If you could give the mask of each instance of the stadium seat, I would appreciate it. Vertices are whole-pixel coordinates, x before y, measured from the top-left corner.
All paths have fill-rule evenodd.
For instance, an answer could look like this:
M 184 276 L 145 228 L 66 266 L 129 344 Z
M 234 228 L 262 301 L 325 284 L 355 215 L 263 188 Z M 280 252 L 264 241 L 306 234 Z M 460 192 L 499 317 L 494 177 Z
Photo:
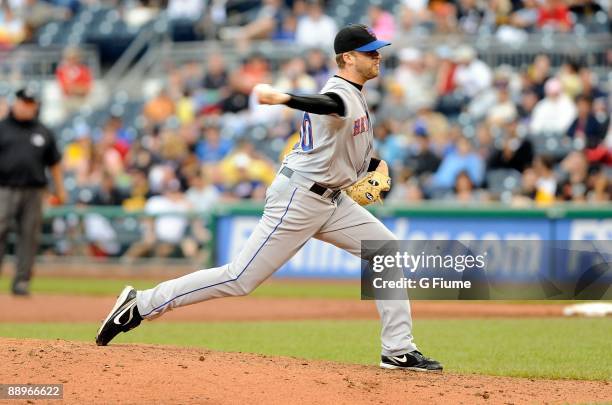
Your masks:
M 513 169 L 495 169 L 489 171 L 486 176 L 486 181 L 490 192 L 495 195 L 500 195 L 507 191 L 514 192 L 521 188 L 521 173 Z

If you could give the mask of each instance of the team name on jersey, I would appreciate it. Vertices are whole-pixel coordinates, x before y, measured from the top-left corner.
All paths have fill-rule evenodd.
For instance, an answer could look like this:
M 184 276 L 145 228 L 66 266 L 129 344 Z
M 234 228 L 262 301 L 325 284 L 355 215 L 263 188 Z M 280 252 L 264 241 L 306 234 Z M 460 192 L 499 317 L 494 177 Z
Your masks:
M 361 117 L 354 121 L 354 125 L 353 136 L 356 136 L 364 132 L 368 131 L 370 126 L 369 121 L 367 115 L 365 115 Z

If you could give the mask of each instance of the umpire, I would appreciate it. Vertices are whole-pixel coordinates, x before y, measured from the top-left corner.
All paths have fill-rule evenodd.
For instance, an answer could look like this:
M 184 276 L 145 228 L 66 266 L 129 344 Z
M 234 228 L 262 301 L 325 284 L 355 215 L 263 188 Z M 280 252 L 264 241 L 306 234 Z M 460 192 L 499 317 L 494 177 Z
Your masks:
M 42 203 L 47 181 L 45 170 L 49 166 L 59 203 L 66 201 L 60 162 L 61 158 L 53 133 L 38 120 L 38 113 L 40 102 L 36 90 L 30 85 L 17 91 L 8 116 L 0 122 L 0 270 L 5 251 L 8 232 L 13 225 L 17 236 L 16 251 L 16 271 L 11 291 L 15 295 L 28 295 L 34 261 L 37 251 L 42 218 Z

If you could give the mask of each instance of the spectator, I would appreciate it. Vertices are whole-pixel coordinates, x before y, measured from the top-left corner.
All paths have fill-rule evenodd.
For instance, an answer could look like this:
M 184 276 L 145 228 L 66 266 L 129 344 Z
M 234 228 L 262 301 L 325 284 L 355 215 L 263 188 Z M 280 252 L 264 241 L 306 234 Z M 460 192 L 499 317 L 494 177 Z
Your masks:
M 457 24 L 456 18 L 457 14 L 456 6 L 453 1 L 447 0 L 429 0 L 428 7 L 432 17 L 436 32 L 440 33 L 449 34 L 455 32 Z
M 238 143 L 233 152 L 222 161 L 219 168 L 222 174 L 223 180 L 227 186 L 234 185 L 245 179 L 266 186 L 272 182 L 276 174 L 276 170 L 269 160 L 256 151 L 255 146 L 247 140 L 243 139 Z
M 572 24 L 568 8 L 564 0 L 545 0 L 540 6 L 538 10 L 538 17 L 537 24 L 538 28 L 550 28 L 562 32 L 567 32 L 571 30 Z
M 167 14 L 170 20 L 180 20 L 182 19 L 196 21 L 202 17 L 206 2 L 203 0 L 168 0 Z
M 551 78 L 550 71 L 550 58 L 546 55 L 541 54 L 536 56 L 533 64 L 528 68 L 527 75 L 528 83 L 523 87 L 531 87 L 536 92 L 538 99 L 542 99 L 545 95 L 544 88 L 545 83 Z
M 227 96 L 220 101 L 218 105 L 222 113 L 238 113 L 248 109 L 249 105 L 249 95 L 254 85 L 253 81 L 245 78 L 241 71 L 234 71 L 230 76 Z
M 504 77 L 501 77 L 494 82 L 494 87 L 496 91 L 496 101 L 489 111 L 486 120 L 489 125 L 496 127 L 502 126 L 515 120 L 518 113 L 515 105 L 510 96 L 509 83 L 508 79 Z
M 559 136 L 565 134 L 574 119 L 576 115 L 576 109 L 574 104 L 570 98 L 562 92 L 561 84 L 558 79 L 553 78 L 546 82 L 545 89 L 546 98 L 537 103 L 533 111 L 530 127 L 530 133 L 537 136 L 545 133 L 554 134 Z
M 209 214 L 219 201 L 221 197 L 220 193 L 214 185 L 210 184 L 200 171 L 189 177 L 189 188 L 186 193 L 186 197 L 189 202 L 196 217 L 191 223 L 192 237 L 185 241 L 184 244 L 187 256 L 194 257 L 198 257 L 198 260 L 203 261 L 207 256 L 208 252 L 202 249 L 202 254 L 199 253 L 204 245 L 209 242 L 212 236 L 206 227 L 206 220 L 205 215 Z
M 299 57 L 295 57 L 286 62 L 282 67 L 278 78 L 274 85 L 277 88 L 282 91 L 295 94 L 310 94 L 318 92 L 317 84 L 313 78 L 306 73 L 306 65 L 304 59 Z
M 578 74 L 579 68 L 578 63 L 569 62 L 563 64 L 560 69 L 557 75 L 562 85 L 563 92 L 567 94 L 573 100 L 581 91 L 581 84 L 580 79 Z
M 522 0 L 522 6 L 513 12 L 510 16 L 510 24 L 515 27 L 521 29 L 531 32 L 537 24 L 539 16 L 538 4 L 537 0 Z
M 277 32 L 281 30 L 284 18 L 287 13 L 281 0 L 264 0 L 263 4 L 254 20 L 243 27 L 236 28 L 234 27 L 228 27 L 220 32 L 222 39 L 233 39 L 237 40 L 239 45 L 242 49 L 246 49 L 250 40 L 257 39 L 268 39 L 274 36 Z
M 196 154 L 201 162 L 210 164 L 219 162 L 226 157 L 226 156 L 232 149 L 234 145 L 231 140 L 221 137 L 219 126 L 210 125 L 204 129 L 204 139 L 199 142 L 196 146 Z
M 535 189 L 536 193 L 534 198 L 537 204 L 549 204 L 554 202 L 557 189 L 557 180 L 555 177 L 553 169 L 553 159 L 548 156 L 537 156 L 534 161 L 533 169 L 537 178 L 535 185 Z
M 391 126 L 389 122 L 383 122 L 374 126 L 374 147 L 378 152 L 382 160 L 386 161 L 390 168 L 399 167 L 405 158 L 406 157 L 407 147 L 404 135 L 393 134 L 391 130 Z
M 143 238 L 131 246 L 124 255 L 125 259 L 129 261 L 146 255 L 152 252 L 157 257 L 167 257 L 173 254 L 177 246 L 181 247 L 186 234 L 189 223 L 186 213 L 188 213 L 191 207 L 185 196 L 180 190 L 179 181 L 175 178 L 164 183 L 162 195 L 150 197 L 147 201 L 144 210 L 147 217 L 143 223 Z
M 478 154 L 474 152 L 470 143 L 466 138 L 463 137 L 458 140 L 456 149 L 444 157 L 438 169 L 432 179 L 432 184 L 435 189 L 449 189 L 453 187 L 456 181 L 457 176 L 463 171 L 467 172 L 473 184 L 478 186 L 482 183 L 484 176 L 484 163 L 482 159 Z
M 579 20 L 583 20 L 594 16 L 596 13 L 604 11 L 600 4 L 593 0 L 573 0 L 570 5 L 569 11 L 577 16 Z
M 390 41 L 394 39 L 395 35 L 395 23 L 393 15 L 380 6 L 375 4 L 371 4 L 368 9 L 368 17 L 370 21 L 369 25 L 377 38 L 381 40 L 386 40 Z
M 587 201 L 595 203 L 609 203 L 612 199 L 612 182 L 606 174 L 605 170 L 599 167 L 590 175 L 588 180 L 589 186 L 589 190 L 587 194 Z
M 15 14 L 8 4 L 8 2 L 2 2 L 0 10 L 0 49 L 9 49 L 25 40 L 27 35 L 26 27 L 24 22 L 20 17 L 15 15 Z
M 40 0 L 24 0 L 21 7 L 15 11 L 24 22 L 27 28 L 27 34 L 29 38 L 41 27 L 48 22 L 59 20 L 67 20 L 71 15 L 71 10 L 65 7 L 54 5 L 49 2 Z
M 534 169 L 530 167 L 525 170 L 522 175 L 521 180 L 521 188 L 519 193 L 513 196 L 512 201 L 512 205 L 519 206 L 524 206 L 532 204 L 536 195 L 536 186 L 538 179 L 538 177 Z
M 234 173 L 235 177 L 233 181 L 229 184 L 228 191 L 228 196 L 232 198 L 254 200 L 263 200 L 265 195 L 265 184 L 259 179 L 254 177 L 250 171 L 250 165 L 252 164 L 252 160 L 246 153 L 238 153 L 233 159 L 235 165 L 235 169 Z
M 298 21 L 296 16 L 293 13 L 287 12 L 283 18 L 280 28 L 274 32 L 270 39 L 273 41 L 278 41 L 282 42 L 291 43 L 295 42 L 296 33 Z
M 307 8 L 307 14 L 298 20 L 295 38 L 297 44 L 307 48 L 318 48 L 329 49 L 332 47 L 335 36 L 338 30 L 336 23 L 332 18 L 324 13 L 323 5 L 320 0 L 309 0 Z
M 200 171 L 189 178 L 189 188 L 186 193 L 186 196 L 193 209 L 198 213 L 208 213 L 214 208 L 221 198 L 220 192 L 211 184 L 204 177 Z
M 478 59 L 474 49 L 465 45 L 459 47 L 455 53 L 455 61 L 458 65 L 455 74 L 455 81 L 460 92 L 470 99 L 489 87 L 492 81 L 492 76 L 491 69 L 482 61 Z
M 406 167 L 411 168 L 414 175 L 421 177 L 424 181 L 428 180 L 423 176 L 427 176 L 437 171 L 439 167 L 441 160 L 430 148 L 429 135 L 425 126 L 424 123 L 417 121 L 414 128 L 415 141 L 412 145 L 411 155 L 404 162 Z
M 584 66 L 579 69 L 579 75 L 581 83 L 581 95 L 588 96 L 595 102 L 599 99 L 607 97 L 607 95 L 598 85 L 596 76 L 590 68 Z
M 401 8 L 398 31 L 395 38 L 401 38 L 408 35 L 425 35 L 431 32 L 434 28 L 431 22 L 431 15 L 427 7 L 428 0 L 404 0 L 402 3 Z
M 446 199 L 451 199 L 460 203 L 468 203 L 481 202 L 485 201 L 487 197 L 485 193 L 481 191 L 474 191 L 474 185 L 470 177 L 466 171 L 461 171 L 457 176 L 455 182 L 454 189 L 454 193 L 447 195 Z
M 472 35 L 477 34 L 485 15 L 486 6 L 483 7 L 483 3 L 479 3 L 475 0 L 459 0 L 457 8 L 457 15 L 458 25 L 462 32 Z
M 170 96 L 168 90 L 164 88 L 158 92 L 158 94 L 144 105 L 143 113 L 148 122 L 152 126 L 157 126 L 161 125 L 170 117 L 175 114 L 175 102 Z
M 525 128 L 529 128 L 534 109 L 537 104 L 539 100 L 536 92 L 531 89 L 527 89 L 522 92 L 519 105 L 517 106 L 517 110 L 520 122 L 521 127 Z
M 75 128 L 75 137 L 69 144 L 65 146 L 64 151 L 63 167 L 66 172 L 76 173 L 86 167 L 87 167 L 93 146 L 90 129 L 87 125 L 83 123 Z
M 586 201 L 587 187 L 586 183 L 588 175 L 588 163 L 586 157 L 583 152 L 573 151 L 563 159 L 560 165 L 561 173 L 558 190 L 559 199 L 563 201 L 567 201 L 582 202 Z
M 522 172 L 527 168 L 531 166 L 533 159 L 533 147 L 531 143 L 528 139 L 520 137 L 517 132 L 518 123 L 515 121 L 506 125 L 502 138 L 502 147 L 494 153 L 489 162 L 489 168 L 494 169 L 513 169 Z
M 467 107 L 467 111 L 476 122 L 485 119 L 489 125 L 498 126 L 513 119 L 517 113 L 515 104 L 511 99 L 509 86 L 512 75 L 512 70 L 509 66 L 503 65 L 495 69 L 493 86 L 484 90 L 474 98 L 472 100 Z
M 406 48 L 399 51 L 398 56 L 401 64 L 396 68 L 394 76 L 394 81 L 402 88 L 404 97 L 402 107 L 405 107 L 409 114 L 415 114 L 420 108 L 431 108 L 434 104 L 435 99 L 434 88 L 434 76 L 431 70 L 426 69 L 421 51 L 415 48 Z
M 63 58 L 56 71 L 56 78 L 64 97 L 63 103 L 67 114 L 71 114 L 85 105 L 87 99 L 93 88 L 93 77 L 90 68 L 81 60 L 81 51 L 77 48 L 69 48 L 64 51 Z
M 125 198 L 121 190 L 116 186 L 114 177 L 109 172 L 105 172 L 102 177 L 102 181 L 96 190 L 92 199 L 88 204 L 103 206 L 120 206 Z
M 306 71 L 315 81 L 317 90 L 322 88 L 326 82 L 330 74 L 330 70 L 327 64 L 326 55 L 322 50 L 318 49 L 309 49 L 306 59 L 307 66 Z
M 576 100 L 577 112 L 577 116 L 568 129 L 567 134 L 569 137 L 580 141 L 582 145 L 589 149 L 596 148 L 602 142 L 605 137 L 607 128 L 599 121 L 595 117 L 592 112 L 592 100 L 586 96 L 578 96 Z
M 207 69 L 202 82 L 202 86 L 204 89 L 222 91 L 228 83 L 228 74 L 224 59 L 220 54 L 212 53 L 207 61 Z

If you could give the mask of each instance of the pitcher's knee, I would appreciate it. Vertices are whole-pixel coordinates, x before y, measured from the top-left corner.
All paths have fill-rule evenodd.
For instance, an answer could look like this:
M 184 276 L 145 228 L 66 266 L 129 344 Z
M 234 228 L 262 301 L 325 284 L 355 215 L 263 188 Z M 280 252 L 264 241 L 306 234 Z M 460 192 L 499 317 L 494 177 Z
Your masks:
M 247 295 L 253 291 L 257 286 L 257 284 L 253 282 L 243 275 L 241 278 L 241 274 L 235 274 L 233 270 L 232 264 L 230 264 L 226 272 L 228 277 L 231 281 L 227 284 L 231 285 L 231 289 L 232 295 L 237 296 L 242 296 Z
M 235 281 L 236 285 L 236 290 L 239 296 L 242 296 L 250 294 L 256 287 L 257 286 L 244 280 L 239 279 Z

